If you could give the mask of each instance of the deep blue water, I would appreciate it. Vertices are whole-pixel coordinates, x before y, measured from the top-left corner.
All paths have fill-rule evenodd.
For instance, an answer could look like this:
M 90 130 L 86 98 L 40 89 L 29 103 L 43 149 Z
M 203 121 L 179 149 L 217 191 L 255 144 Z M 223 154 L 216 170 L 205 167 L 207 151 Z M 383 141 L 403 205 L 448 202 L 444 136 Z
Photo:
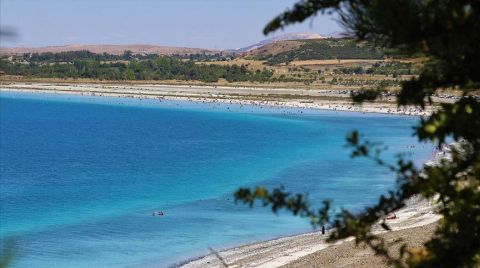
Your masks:
M 411 128 L 418 119 L 414 117 L 325 111 L 316 111 L 243 106 L 77 96 L 2 92 L 0 96 L 0 232 L 2 239 L 13 236 L 16 242 L 14 267 L 163 267 L 208 252 L 208 247 L 220 248 L 311 230 L 307 221 L 284 214 L 275 216 L 265 208 L 250 209 L 233 203 L 232 192 L 240 186 L 282 186 L 294 192 L 309 193 L 312 205 L 318 204 L 324 198 L 334 199 L 334 205 L 357 210 L 375 202 L 376 198 L 394 185 L 393 175 L 365 160 L 350 160 L 344 137 L 349 130 L 358 129 L 370 139 L 383 142 L 390 147 L 386 158 L 392 160 L 395 152 L 408 151 L 405 146 L 416 143 Z M 430 146 L 421 145 L 410 151 L 418 163 L 430 157 Z M 164 217 L 151 217 L 154 210 L 164 210 Z

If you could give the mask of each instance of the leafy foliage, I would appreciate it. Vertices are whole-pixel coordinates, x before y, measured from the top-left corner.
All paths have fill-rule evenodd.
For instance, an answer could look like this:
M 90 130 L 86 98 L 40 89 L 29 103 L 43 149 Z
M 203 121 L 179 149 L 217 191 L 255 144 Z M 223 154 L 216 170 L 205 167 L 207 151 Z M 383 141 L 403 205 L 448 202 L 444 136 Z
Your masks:
M 414 68 L 413 68 L 411 63 L 407 63 L 394 61 L 393 62 L 385 63 L 376 63 L 371 67 L 366 70 L 365 71 L 366 74 L 370 74 L 391 75 L 395 76 L 400 75 L 418 75 L 418 70 Z
M 196 80 L 204 82 L 215 82 L 223 78 L 230 82 L 243 81 L 253 81 L 264 82 L 269 81 L 273 74 L 271 70 L 263 70 L 251 71 L 243 65 L 222 66 L 216 65 L 198 64 L 191 60 L 186 61 L 175 57 L 167 57 L 132 55 L 128 50 L 122 55 L 96 54 L 86 51 L 76 51 L 71 52 L 49 53 L 26 55 L 27 62 L 11 62 L 5 59 L 0 60 L 0 69 L 10 75 L 19 75 L 33 77 L 56 78 L 85 78 L 109 80 Z M 146 59 L 137 59 L 142 57 Z
M 311 208 L 304 196 L 290 194 L 281 189 L 270 191 L 258 186 L 255 190 L 241 189 L 235 193 L 236 200 L 253 205 L 255 200 L 260 200 L 264 206 L 271 206 L 274 212 L 285 209 L 304 217 L 308 217 L 314 226 L 329 224 L 335 229 L 329 239 L 333 241 L 351 236 L 355 237 L 355 242 L 367 244 L 379 254 L 385 256 L 391 265 L 418 267 L 480 267 L 480 102 L 470 94 L 480 88 L 480 51 L 477 47 L 480 40 L 480 2 L 463 0 L 429 1 L 401 0 L 390 1 L 384 0 L 371 1 L 353 0 L 307 0 L 296 3 L 294 7 L 275 18 L 266 27 L 264 32 L 268 33 L 293 23 L 301 22 L 319 12 L 337 12 L 343 25 L 360 40 L 367 40 L 407 54 L 420 54 L 426 58 L 426 64 L 420 71 L 419 76 L 403 82 L 398 99 L 398 105 L 412 104 L 421 107 L 432 101 L 430 96 L 439 90 L 448 88 L 463 91 L 463 97 L 454 103 L 444 105 L 430 116 L 421 120 L 414 133 L 421 142 L 431 142 L 441 148 L 450 140 L 455 143 L 450 148 L 449 157 L 442 158 L 437 165 L 418 167 L 400 157 L 396 163 L 385 163 L 380 156 L 383 149 L 379 143 L 368 142 L 355 131 L 347 136 L 347 144 L 353 149 L 351 157 L 366 157 L 396 173 L 397 183 L 396 189 L 380 197 L 378 203 L 357 214 L 344 210 L 331 217 L 329 210 L 329 203 L 325 201 L 323 207 L 317 211 Z M 425 248 L 409 248 L 405 245 L 401 247 L 400 257 L 396 258 L 388 254 L 388 246 L 382 238 L 371 233 L 372 225 L 380 221 L 385 230 L 390 228 L 384 219 L 387 214 L 405 206 L 405 201 L 416 194 L 438 201 L 439 213 L 443 216 L 433 237 L 425 244 Z M 375 98 L 378 94 L 362 92 L 353 98 L 357 101 Z
M 131 51 L 124 51 L 124 53 L 119 55 L 106 53 L 94 53 L 87 50 L 81 50 L 79 51 L 68 51 L 55 53 L 51 52 L 37 53 L 26 53 L 21 57 L 28 61 L 39 62 L 71 62 L 75 60 L 90 60 L 103 61 L 136 60 L 157 59 L 162 57 L 156 54 L 135 54 Z M 175 54 L 170 57 L 178 59 L 188 59 L 192 61 L 205 61 L 216 60 L 225 61 L 234 58 L 234 55 L 223 55 L 222 53 L 208 54 L 187 54 L 183 55 Z
M 365 69 L 361 66 L 349 67 L 343 67 L 334 69 L 332 73 L 339 74 L 362 74 L 383 75 L 387 76 L 391 75 L 394 77 L 401 75 L 417 75 L 419 71 L 413 68 L 411 63 L 408 63 L 393 61 L 391 62 L 381 63 L 379 62 L 375 63 L 369 68 Z

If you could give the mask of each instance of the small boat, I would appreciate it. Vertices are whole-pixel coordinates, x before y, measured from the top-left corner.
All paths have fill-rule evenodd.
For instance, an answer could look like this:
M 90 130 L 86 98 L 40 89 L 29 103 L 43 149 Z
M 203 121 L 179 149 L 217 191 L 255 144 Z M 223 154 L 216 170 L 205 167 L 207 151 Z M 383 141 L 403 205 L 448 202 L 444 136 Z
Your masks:
M 163 211 L 154 211 L 152 214 L 152 216 L 164 216 L 164 215 Z

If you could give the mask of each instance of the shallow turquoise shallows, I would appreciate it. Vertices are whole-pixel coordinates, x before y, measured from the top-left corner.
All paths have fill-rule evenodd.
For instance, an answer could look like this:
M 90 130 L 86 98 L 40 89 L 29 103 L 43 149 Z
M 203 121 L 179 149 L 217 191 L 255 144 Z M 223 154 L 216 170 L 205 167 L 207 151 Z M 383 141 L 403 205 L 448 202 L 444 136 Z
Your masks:
M 253 209 L 233 203 L 232 193 L 239 187 L 260 185 L 270 187 L 283 186 L 291 192 L 308 193 L 312 204 L 317 206 L 325 198 L 333 199 L 336 208 L 345 207 L 357 211 L 374 202 L 378 196 L 394 186 L 394 176 L 385 169 L 365 160 L 349 158 L 349 149 L 344 148 L 346 132 L 358 129 L 371 140 L 384 142 L 389 148 L 386 158 L 393 162 L 395 153 L 406 152 L 419 164 L 430 157 L 432 147 L 415 143 L 412 127 L 419 118 L 403 116 L 273 108 L 233 105 L 44 94 L 2 92 L 0 100 L 0 195 L 0 224 L 2 240 L 12 236 L 16 241 L 14 267 L 165 267 L 207 253 L 209 247 L 220 249 L 254 241 L 312 230 L 307 221 L 282 213 L 274 216 L 266 207 Z M 152 217 L 152 211 L 164 211 L 164 216 Z

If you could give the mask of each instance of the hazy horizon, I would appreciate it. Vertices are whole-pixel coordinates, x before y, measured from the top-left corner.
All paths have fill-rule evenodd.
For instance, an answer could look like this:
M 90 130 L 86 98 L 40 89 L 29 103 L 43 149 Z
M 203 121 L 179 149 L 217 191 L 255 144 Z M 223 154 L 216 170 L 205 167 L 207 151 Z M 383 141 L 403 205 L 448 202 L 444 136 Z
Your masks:
M 79 1 L 67 0 L 63 1 L 47 0 L 38 1 L 28 0 L 2 0 L 0 4 L 0 23 L 2 31 L 13 30 L 18 35 L 14 38 L 2 38 L 1 47 L 34 47 L 70 45 L 74 44 L 91 45 L 109 44 L 114 45 L 128 45 L 137 44 L 218 49 L 235 49 L 251 45 L 267 38 L 289 33 L 317 33 L 323 35 L 342 30 L 332 16 L 319 15 L 316 19 L 292 26 L 267 36 L 262 35 L 263 28 L 269 20 L 294 4 L 295 0 L 265 0 L 261 1 L 245 0 L 209 0 L 205 1 L 181 0 L 174 1 L 170 0 L 158 1 L 149 0 L 133 1 L 122 0 L 118 1 L 108 0 L 92 1 L 94 0 Z

